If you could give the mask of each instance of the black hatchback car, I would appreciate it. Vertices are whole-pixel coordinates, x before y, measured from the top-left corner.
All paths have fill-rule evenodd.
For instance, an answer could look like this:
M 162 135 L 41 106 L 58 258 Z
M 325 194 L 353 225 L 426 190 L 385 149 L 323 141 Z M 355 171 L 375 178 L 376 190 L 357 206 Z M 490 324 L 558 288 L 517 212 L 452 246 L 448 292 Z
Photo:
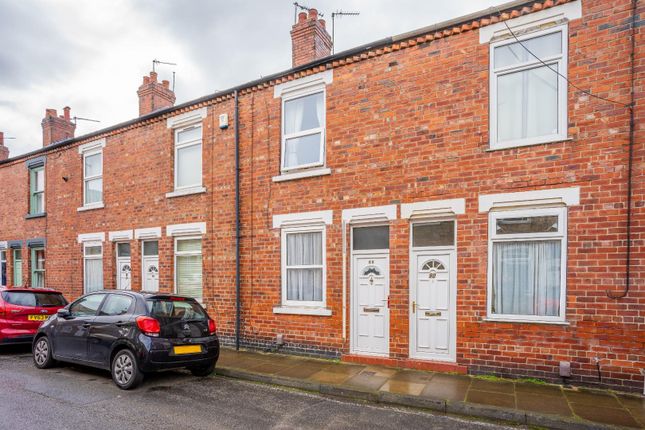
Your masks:
M 215 323 L 195 299 L 173 295 L 141 293 L 119 290 L 105 290 L 83 296 L 60 310 L 40 326 L 33 342 L 33 357 L 35 366 L 42 369 L 51 367 L 58 361 L 74 363 L 109 370 L 116 385 L 122 389 L 134 389 L 143 379 L 144 373 L 167 369 L 188 368 L 195 376 L 206 376 L 213 372 L 219 356 L 219 345 Z

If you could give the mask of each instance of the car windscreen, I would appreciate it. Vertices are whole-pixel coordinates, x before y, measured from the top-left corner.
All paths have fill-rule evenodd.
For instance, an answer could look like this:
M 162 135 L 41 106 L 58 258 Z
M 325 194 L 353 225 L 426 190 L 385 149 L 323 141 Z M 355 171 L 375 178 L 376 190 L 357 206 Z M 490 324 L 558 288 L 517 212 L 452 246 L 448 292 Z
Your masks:
M 43 307 L 60 307 L 64 306 L 68 303 L 61 293 L 18 291 L 5 291 L 1 293 L 3 300 L 7 303 L 18 306 L 34 307 L 38 306 Z
M 204 310 L 196 301 L 185 299 L 182 300 L 170 298 L 152 298 L 146 300 L 146 305 L 150 316 L 162 321 L 173 320 L 183 321 L 188 320 L 193 321 L 206 320 L 207 316 Z

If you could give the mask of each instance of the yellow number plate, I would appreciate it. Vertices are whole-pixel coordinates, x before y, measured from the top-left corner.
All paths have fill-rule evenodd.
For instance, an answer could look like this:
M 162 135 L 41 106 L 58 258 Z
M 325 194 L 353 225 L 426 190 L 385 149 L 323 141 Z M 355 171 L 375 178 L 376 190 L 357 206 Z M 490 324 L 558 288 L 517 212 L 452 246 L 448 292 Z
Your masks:
M 49 317 L 49 315 L 28 315 L 28 320 L 31 321 L 44 321 L 48 319 Z
M 174 354 L 178 355 L 189 354 L 201 353 L 202 349 L 201 345 L 186 345 L 182 346 L 177 346 L 173 347 L 173 350 Z

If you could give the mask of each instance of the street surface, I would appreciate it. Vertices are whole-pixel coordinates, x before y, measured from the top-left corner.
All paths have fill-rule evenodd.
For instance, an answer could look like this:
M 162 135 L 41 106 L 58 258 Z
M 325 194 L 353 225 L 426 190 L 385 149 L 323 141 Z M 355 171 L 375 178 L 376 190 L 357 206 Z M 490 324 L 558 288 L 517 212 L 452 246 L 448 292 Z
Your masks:
M 175 430 L 198 429 L 336 429 L 345 428 L 368 429 L 450 429 L 477 430 L 506 428 L 491 424 L 409 410 L 355 403 L 221 377 L 199 378 L 183 372 L 167 372 L 147 377 L 140 389 L 128 392 L 121 391 L 113 383 L 108 372 L 67 365 L 48 370 L 38 370 L 33 365 L 29 347 L 0 347 L 0 429 L 46 429 L 50 430 L 119 429 L 170 429 Z

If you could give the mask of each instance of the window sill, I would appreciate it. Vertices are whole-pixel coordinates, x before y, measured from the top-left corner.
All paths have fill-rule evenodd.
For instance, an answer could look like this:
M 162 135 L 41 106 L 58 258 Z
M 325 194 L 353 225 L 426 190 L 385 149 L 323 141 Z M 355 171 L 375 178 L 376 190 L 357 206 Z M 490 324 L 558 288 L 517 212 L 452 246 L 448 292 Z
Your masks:
M 499 144 L 495 147 L 491 147 L 489 141 L 489 147 L 485 152 L 491 152 L 509 149 L 519 148 L 526 147 L 535 146 L 545 144 L 557 143 L 571 141 L 575 139 L 572 137 L 565 137 L 559 136 L 554 138 L 548 137 L 543 139 L 539 139 L 528 141 L 524 143 L 516 141 L 517 142 L 508 142 Z
M 516 319 L 494 318 L 483 318 L 482 321 L 487 322 L 513 323 L 526 324 L 534 324 L 551 325 L 570 326 L 570 322 L 566 321 L 546 321 L 542 320 L 520 319 Z
M 77 211 L 80 212 L 87 211 L 104 208 L 104 204 L 101 202 L 102 203 L 93 204 L 84 206 L 77 208 Z
M 43 213 L 31 214 L 27 214 L 25 217 L 25 219 L 32 219 L 46 217 L 46 213 L 44 211 Z
M 312 307 L 282 306 L 278 306 L 273 308 L 273 313 L 276 314 L 304 315 L 323 316 L 332 316 L 332 310 L 327 308 L 321 307 Z
M 316 168 L 312 169 L 294 172 L 288 173 L 282 173 L 281 175 L 275 176 L 272 179 L 273 182 L 280 182 L 318 176 L 323 176 L 331 174 L 331 168 Z
M 207 191 L 205 187 L 201 186 L 196 186 L 198 187 L 193 187 L 182 189 L 176 190 L 165 194 L 166 198 L 171 198 L 184 196 L 189 195 L 205 193 Z

